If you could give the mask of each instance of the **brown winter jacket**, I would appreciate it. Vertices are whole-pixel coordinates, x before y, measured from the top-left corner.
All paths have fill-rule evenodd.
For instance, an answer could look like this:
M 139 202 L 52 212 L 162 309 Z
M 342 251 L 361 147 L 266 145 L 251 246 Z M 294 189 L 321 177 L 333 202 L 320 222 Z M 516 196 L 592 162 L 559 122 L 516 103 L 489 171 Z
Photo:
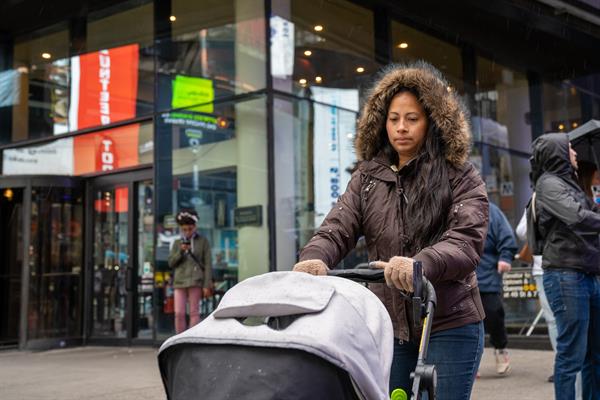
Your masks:
M 387 261 L 394 256 L 410 257 L 423 262 L 425 276 L 433 283 L 437 293 L 438 303 L 433 322 L 433 332 L 481 321 L 484 317 L 475 272 L 483 249 L 488 223 L 488 203 L 485 187 L 477 171 L 467 160 L 470 143 L 470 130 L 462 103 L 435 69 L 427 64 L 419 64 L 408 68 L 392 68 L 376 85 L 362 112 L 355 144 L 357 154 L 364 160 L 353 174 L 347 189 L 330 212 L 318 231 L 301 252 L 300 260 L 321 259 L 332 269 L 352 249 L 361 235 L 365 236 L 370 261 L 377 260 Z M 416 189 L 411 169 L 418 165 L 412 160 L 397 173 L 378 149 L 379 132 L 385 128 L 387 106 L 400 86 L 416 88 L 420 95 L 420 100 L 440 130 L 445 144 L 449 181 L 453 201 L 446 220 L 446 229 L 439 241 L 430 247 L 419 249 L 406 226 L 406 205 L 414 196 Z M 397 289 L 390 289 L 384 284 L 371 284 L 370 288 L 384 303 L 392 319 L 395 336 L 402 340 L 412 339 L 419 335 L 411 331 L 412 311 Z

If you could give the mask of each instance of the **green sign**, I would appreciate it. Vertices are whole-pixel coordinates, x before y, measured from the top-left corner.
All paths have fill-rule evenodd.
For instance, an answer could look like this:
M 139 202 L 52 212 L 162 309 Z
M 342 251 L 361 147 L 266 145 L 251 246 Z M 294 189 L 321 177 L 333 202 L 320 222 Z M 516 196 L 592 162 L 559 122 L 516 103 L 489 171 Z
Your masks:
M 207 113 L 214 113 L 214 92 L 213 81 L 209 79 L 197 77 L 192 77 L 177 75 L 172 83 L 172 108 L 184 108 L 196 105 L 198 106 L 189 108 L 189 110 Z

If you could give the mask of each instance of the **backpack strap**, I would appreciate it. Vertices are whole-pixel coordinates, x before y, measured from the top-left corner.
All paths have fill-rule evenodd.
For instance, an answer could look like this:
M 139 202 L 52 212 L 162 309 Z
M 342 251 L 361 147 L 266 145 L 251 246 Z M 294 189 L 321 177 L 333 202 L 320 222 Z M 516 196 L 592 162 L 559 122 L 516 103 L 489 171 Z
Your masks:
M 536 205 L 535 199 L 536 201 L 536 192 L 534 191 L 532 195 L 531 201 L 532 213 L 532 218 L 534 223 L 537 223 L 536 207 L 535 203 Z

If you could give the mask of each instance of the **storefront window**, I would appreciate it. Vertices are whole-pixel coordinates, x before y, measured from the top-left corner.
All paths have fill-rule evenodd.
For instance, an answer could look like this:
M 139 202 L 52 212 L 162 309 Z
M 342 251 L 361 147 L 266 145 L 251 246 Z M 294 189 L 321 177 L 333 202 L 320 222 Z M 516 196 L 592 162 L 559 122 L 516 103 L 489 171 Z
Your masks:
M 144 122 L 82 135 L 56 140 L 47 144 L 10 149 L 2 151 L 2 175 L 60 175 L 73 176 L 84 175 L 115 171 L 121 169 L 152 163 L 153 159 L 153 124 L 149 122 Z
M 341 105 L 337 107 L 305 100 L 292 102 L 276 97 L 275 106 L 275 130 L 280 133 L 276 135 L 275 144 L 277 151 L 275 162 L 277 253 L 277 270 L 289 270 L 296 263 L 299 252 L 312 236 L 339 197 L 345 190 L 356 162 L 356 158 L 352 144 L 355 136 L 358 104 L 358 90 L 319 88 L 318 96 L 323 102 Z M 366 251 L 360 240 L 356 248 L 341 264 L 340 267 L 352 267 L 359 263 L 367 260 Z
M 217 103 L 199 106 L 160 114 L 157 119 L 157 133 L 164 145 L 159 148 L 160 155 L 157 161 L 158 174 L 165 179 L 157 181 L 158 221 L 158 234 L 156 246 L 157 271 L 155 275 L 156 286 L 165 290 L 159 291 L 158 304 L 162 305 L 158 311 L 157 333 L 159 337 L 173 334 L 173 292 L 171 284 L 173 271 L 169 269 L 167 259 L 172 243 L 180 236 L 175 221 L 176 212 L 183 209 L 194 209 L 199 217 L 198 232 L 207 238 L 211 246 L 214 284 L 216 297 L 203 301 L 202 310 L 203 316 L 211 311 L 219 297 L 238 281 L 265 272 L 269 271 L 268 189 L 266 119 L 266 105 L 264 97 L 236 103 Z M 170 149 L 169 153 L 165 153 L 165 148 Z
M 265 63 L 266 57 L 264 7 L 264 2 L 257 0 L 204 0 L 200 1 L 188 0 L 172 0 L 172 36 L 157 41 L 157 65 L 159 110 L 187 107 L 196 104 L 211 103 L 217 99 L 237 94 L 259 90 L 265 87 Z
M 27 318 L 28 324 L 28 339 L 49 338 L 66 338 L 81 336 L 81 307 L 83 248 L 83 196 L 81 190 L 70 188 L 32 188 L 31 228 L 31 245 L 29 250 L 30 266 L 29 307 Z
M 63 29 L 49 34 L 43 33 L 32 39 L 30 35 L 16 40 L 13 53 L 13 68 L 0 73 L 0 110 L 4 120 L 10 117 L 11 123 L 1 123 L 0 143 L 6 143 L 52 136 L 79 130 L 103 126 L 149 114 L 153 111 L 154 85 L 154 60 L 151 50 L 153 35 L 153 4 L 149 4 L 123 11 L 121 7 L 87 15 L 87 33 L 85 38 L 78 39 L 85 43 L 86 53 L 73 54 L 69 29 Z M 126 31 L 120 28 L 128 25 Z
M 542 102 L 543 104 L 543 125 L 544 133 L 557 132 L 569 132 L 588 120 L 582 121 L 582 114 L 581 93 L 574 84 L 568 81 L 560 81 L 562 82 L 545 83 L 542 90 L 543 96 Z
M 274 0 L 272 4 L 273 14 L 271 21 L 271 71 L 276 89 L 308 97 L 313 97 L 312 87 L 343 88 L 359 89 L 367 84 L 370 76 L 378 71 L 379 66 L 374 60 L 374 46 L 373 13 L 369 10 L 344 0 L 329 0 L 307 7 L 305 2 L 298 0 Z
M 474 114 L 472 124 L 474 140 L 501 147 L 529 153 L 531 149 L 531 143 L 532 137 L 531 133 L 530 110 L 529 87 L 527 79 L 524 73 L 514 70 L 483 57 L 477 57 L 477 73 Z
M 441 71 L 449 82 L 459 93 L 463 93 L 463 68 L 460 48 L 452 45 L 444 41 L 400 23 L 393 21 L 391 26 L 392 32 L 393 61 L 405 63 L 421 60 L 426 61 Z
M 530 166 L 528 154 L 514 151 L 487 144 L 480 143 L 474 147 L 470 160 L 481 173 L 482 178 L 485 182 L 489 200 L 497 205 L 503 212 L 513 227 L 517 225 L 523 213 L 525 207 L 531 195 L 531 189 L 529 177 Z

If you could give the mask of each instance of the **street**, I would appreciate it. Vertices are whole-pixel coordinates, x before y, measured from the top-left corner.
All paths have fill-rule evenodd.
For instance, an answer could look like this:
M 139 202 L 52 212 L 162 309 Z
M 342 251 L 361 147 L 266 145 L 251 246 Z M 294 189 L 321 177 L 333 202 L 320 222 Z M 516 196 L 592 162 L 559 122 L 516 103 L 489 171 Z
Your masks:
M 165 399 L 157 367 L 156 356 L 157 349 L 146 347 L 78 347 L 69 349 L 55 350 L 43 352 L 11 351 L 0 352 L 0 398 L 15 400 L 86 399 L 142 400 Z M 475 383 L 472 399 L 476 400 L 483 399 L 490 400 L 512 398 L 521 400 L 538 399 L 551 399 L 553 395 L 552 384 L 545 381 L 552 371 L 553 353 L 549 351 L 521 350 L 511 350 L 512 372 L 509 377 L 496 377 L 494 370 L 493 350 L 486 348 L 480 371 L 482 376 Z

